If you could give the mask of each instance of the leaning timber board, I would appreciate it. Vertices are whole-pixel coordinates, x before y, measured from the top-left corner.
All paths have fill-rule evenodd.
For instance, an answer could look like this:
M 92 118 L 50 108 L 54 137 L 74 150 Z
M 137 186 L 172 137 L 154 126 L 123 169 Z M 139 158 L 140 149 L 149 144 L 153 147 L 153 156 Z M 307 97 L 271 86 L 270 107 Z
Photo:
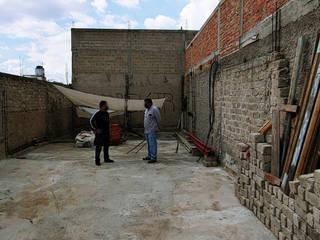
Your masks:
M 318 129 L 316 138 L 315 143 L 316 143 L 314 147 L 313 151 L 310 151 L 308 159 L 310 159 L 310 161 L 307 167 L 307 171 L 310 172 L 314 172 L 316 170 L 319 163 L 318 163 L 320 156 L 320 129 Z
M 303 37 L 298 38 L 298 42 L 296 50 L 295 60 L 293 69 L 292 74 L 290 88 L 288 99 L 288 104 L 293 104 L 296 98 L 296 91 L 300 68 L 302 55 L 303 46 L 304 44 Z M 284 129 L 283 134 L 283 143 L 282 152 L 280 157 L 280 161 L 279 168 L 281 168 L 282 169 L 285 162 L 286 157 L 289 143 L 290 139 L 290 131 L 291 127 L 292 115 L 291 113 L 287 113 Z
M 298 164 L 294 179 L 295 179 L 301 175 L 305 169 L 308 161 L 308 154 L 313 146 L 316 137 L 318 126 L 319 128 L 319 118 L 318 118 L 320 111 L 320 93 L 318 92 L 313 112 L 311 118 L 308 130 L 306 136 L 305 141 L 303 145 L 300 157 L 298 161 Z
M 272 149 L 271 168 L 271 174 L 272 174 L 277 177 L 279 177 L 280 173 L 280 112 L 279 110 L 275 110 L 274 112 L 273 110 L 272 129 Z
M 299 157 L 301 153 L 302 148 L 309 125 L 315 102 L 319 89 L 320 81 L 320 65 L 318 64 L 315 80 L 313 84 L 311 92 L 309 97 L 307 106 L 305 114 L 303 119 L 302 126 L 299 133 L 299 137 L 294 152 L 289 171 L 285 173 L 282 182 L 281 187 L 285 190 L 286 186 L 291 179 L 295 173 L 295 172 Z M 320 51 L 320 45 L 319 43 L 317 52 L 319 55 Z
M 318 51 L 320 35 L 319 33 L 315 42 L 315 50 L 314 50 L 312 66 L 311 71 L 309 75 L 304 82 L 304 88 L 303 86 L 302 96 L 300 100 L 299 107 L 299 111 L 297 116 L 295 119 L 294 128 L 292 129 L 289 143 L 288 152 L 286 156 L 286 159 L 281 179 L 283 180 L 286 172 L 287 174 L 290 168 L 290 167 L 294 152 L 297 142 L 303 119 L 305 113 L 308 100 L 312 87 L 313 81 L 315 77 L 320 59 L 320 55 Z M 282 189 L 285 190 L 287 189 Z

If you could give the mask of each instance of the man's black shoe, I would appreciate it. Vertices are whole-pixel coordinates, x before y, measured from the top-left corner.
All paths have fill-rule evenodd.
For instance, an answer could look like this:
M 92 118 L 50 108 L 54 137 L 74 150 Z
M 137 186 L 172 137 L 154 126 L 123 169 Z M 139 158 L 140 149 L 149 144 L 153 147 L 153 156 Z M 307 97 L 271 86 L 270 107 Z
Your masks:
M 110 159 L 106 160 L 103 161 L 106 163 L 114 163 L 114 161 Z
M 101 163 L 96 163 L 96 166 L 101 166 Z
M 144 157 L 146 158 L 143 158 L 143 160 L 150 160 L 152 159 L 148 157 Z
M 156 163 L 157 163 L 157 160 L 152 159 L 148 161 L 149 164 Z

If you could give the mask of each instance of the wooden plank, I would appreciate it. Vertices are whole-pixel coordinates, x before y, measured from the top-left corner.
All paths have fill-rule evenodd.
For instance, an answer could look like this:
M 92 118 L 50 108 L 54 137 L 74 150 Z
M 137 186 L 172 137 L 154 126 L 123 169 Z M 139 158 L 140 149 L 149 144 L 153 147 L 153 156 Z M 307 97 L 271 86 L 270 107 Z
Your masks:
M 280 111 L 276 110 L 274 112 L 273 110 L 272 129 L 272 149 L 271 168 L 271 174 L 278 177 L 280 176 Z
M 299 177 L 303 172 L 304 171 L 306 166 L 304 165 L 306 164 L 308 160 L 307 158 L 312 146 L 313 146 L 313 141 L 311 140 L 315 140 L 315 136 L 314 136 L 317 131 L 319 127 L 319 118 L 318 118 L 320 111 L 320 96 L 319 91 L 318 89 L 315 105 L 312 114 L 308 130 L 307 131 L 305 139 L 298 162 L 297 169 L 295 174 L 295 178 Z M 318 77 L 320 78 L 320 67 Z M 317 81 L 320 82 L 320 79 Z
M 176 133 L 177 137 L 177 141 L 180 141 L 184 146 L 188 152 L 191 152 L 191 148 L 190 144 L 185 140 L 187 139 L 185 139 L 178 133 Z
M 177 139 L 177 142 L 176 151 L 174 152 L 178 153 L 180 141 L 181 140 Z
M 196 147 L 192 144 L 180 133 L 176 132 L 177 138 L 177 140 L 181 142 L 189 153 L 193 153 L 196 149 Z
M 280 106 L 279 110 L 285 112 L 293 113 L 297 113 L 298 105 L 283 105 L 281 106 Z
M 297 135 L 299 132 L 298 130 L 299 120 L 302 116 L 301 111 L 301 107 L 300 107 L 300 111 L 299 111 L 297 116 L 294 121 L 293 126 L 293 127 L 291 130 L 290 139 L 287 153 L 285 162 L 282 171 L 281 179 L 283 179 L 284 173 L 288 171 L 291 161 L 293 153 L 293 151 L 296 145 Z M 299 102 L 299 106 L 301 106 L 303 105 L 304 99 L 306 98 L 310 83 L 309 78 L 310 77 L 306 77 L 304 83 L 302 94 L 302 95 Z
M 269 173 L 266 173 L 264 179 L 273 185 L 280 186 L 281 182 L 281 179 Z
M 310 162 L 306 168 L 307 172 L 311 173 L 315 171 L 319 165 L 318 161 L 320 161 L 320 128 L 318 128 L 317 132 L 317 136 L 315 140 L 315 146 L 312 152 L 311 150 L 308 157 L 309 160 L 310 158 Z M 317 38 L 316 42 L 318 42 L 320 38 L 320 32 L 317 36 Z M 313 55 L 313 59 L 315 59 L 315 55 L 317 54 L 317 51 L 314 51 Z M 320 121 L 320 116 L 318 116 L 318 121 Z M 313 61 L 312 65 L 314 63 Z
M 258 132 L 263 135 L 265 135 L 272 127 L 272 121 L 269 121 L 267 122 L 260 128 Z
M 294 66 L 293 68 L 291 80 L 289 93 L 288 100 L 288 104 L 290 105 L 294 104 L 296 97 L 296 92 L 297 84 L 299 76 L 300 67 L 302 55 L 303 45 L 303 37 L 299 37 L 296 52 Z M 285 161 L 288 149 L 290 139 L 291 127 L 292 116 L 291 114 L 287 114 L 283 132 L 283 143 L 281 157 L 280 162 L 280 166 L 282 169 L 285 162 Z
M 316 96 L 317 96 L 320 83 L 320 69 L 319 60 L 317 62 L 314 73 L 311 74 L 313 78 L 309 81 L 313 83 L 311 84 L 310 95 L 306 98 L 304 102 L 303 109 L 305 109 L 302 119 L 302 121 L 298 129 L 300 129 L 299 134 L 297 134 L 298 137 L 292 158 L 290 166 L 287 172 L 284 174 L 281 186 L 286 192 L 288 188 L 288 182 L 294 178 L 295 173 L 298 162 L 302 149 L 311 118 L 311 116 L 315 102 Z M 320 41 L 318 45 L 317 53 L 318 59 L 320 54 Z M 316 79 L 313 81 L 314 77 Z
M 292 72 L 291 82 L 290 87 L 288 98 L 288 104 L 293 104 L 296 98 L 296 91 L 300 68 L 302 55 L 303 46 L 304 44 L 303 37 L 298 38 L 298 42 L 296 50 L 295 60 Z
M 314 147 L 315 148 L 310 148 L 313 150 L 309 152 L 308 160 L 309 159 L 308 165 L 307 165 L 305 170 L 303 171 L 310 173 L 314 172 L 317 168 L 319 163 L 318 163 L 320 156 L 320 128 L 318 128 L 317 135 L 314 142 L 315 142 Z M 319 120 L 320 122 L 320 116 L 318 116 Z
M 291 140 L 289 145 L 288 154 L 286 154 L 286 159 L 284 167 L 282 174 L 282 189 L 285 190 L 284 188 L 287 184 L 287 178 L 287 174 L 289 170 L 291 162 L 294 152 L 298 138 L 302 122 L 306 107 L 308 98 L 309 97 L 313 81 L 314 78 L 317 70 L 320 58 L 320 54 L 316 52 L 318 52 L 318 47 L 320 43 L 319 40 L 319 34 L 318 36 L 315 47 L 315 52 L 311 71 L 309 77 L 305 81 L 302 93 L 303 95 L 301 99 L 300 100 L 299 107 L 300 105 L 300 110 L 296 119 L 295 124 L 293 131 L 290 136 Z

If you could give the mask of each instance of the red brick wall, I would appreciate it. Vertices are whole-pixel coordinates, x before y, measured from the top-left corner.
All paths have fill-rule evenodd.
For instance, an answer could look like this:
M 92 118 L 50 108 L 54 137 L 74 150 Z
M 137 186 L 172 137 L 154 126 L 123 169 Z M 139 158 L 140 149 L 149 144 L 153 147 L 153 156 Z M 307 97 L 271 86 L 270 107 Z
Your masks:
M 240 29 L 240 21 L 241 1 L 239 0 L 226 0 L 220 7 L 220 57 L 223 57 L 237 50 L 238 48 L 239 37 Z
M 186 52 L 186 69 L 190 69 L 191 66 L 195 66 L 196 65 L 204 58 L 210 55 L 218 50 L 218 15 L 214 14 L 208 21 L 206 25 L 204 27 L 201 33 L 194 40 L 192 44 L 188 50 Z
M 244 0 L 243 19 L 243 34 L 247 33 L 249 31 L 260 22 L 262 21 L 273 13 L 274 13 L 276 9 L 281 7 L 283 6 L 291 0 Z
M 215 12 L 203 27 L 186 51 L 186 60 L 185 67 L 186 71 L 197 65 L 210 55 L 218 50 L 218 14 L 220 7 L 220 59 L 238 50 L 240 37 L 241 9 L 241 0 L 224 0 L 217 8 Z M 280 8 L 292 0 L 244 0 L 243 5 L 243 35 L 250 31 L 254 27 L 273 13 L 277 7 Z M 205 66 L 208 63 L 204 63 Z

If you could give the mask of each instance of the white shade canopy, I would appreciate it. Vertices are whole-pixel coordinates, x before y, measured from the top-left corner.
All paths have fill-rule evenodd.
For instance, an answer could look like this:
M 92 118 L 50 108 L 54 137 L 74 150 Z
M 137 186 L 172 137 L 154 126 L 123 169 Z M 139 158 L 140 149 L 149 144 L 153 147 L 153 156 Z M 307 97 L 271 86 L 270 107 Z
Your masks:
M 119 111 L 124 112 L 126 107 L 126 100 L 124 99 L 109 97 L 91 94 L 86 93 L 67 88 L 58 85 L 54 85 L 57 89 L 71 101 L 74 105 L 78 106 L 94 108 L 97 108 L 100 101 L 103 100 L 107 101 L 109 108 L 114 111 Z M 145 109 L 144 104 L 144 100 L 138 100 L 128 99 L 127 102 L 127 111 L 144 111 Z M 160 99 L 152 99 L 154 105 L 159 108 L 163 108 L 162 107 L 165 101 L 165 98 Z

